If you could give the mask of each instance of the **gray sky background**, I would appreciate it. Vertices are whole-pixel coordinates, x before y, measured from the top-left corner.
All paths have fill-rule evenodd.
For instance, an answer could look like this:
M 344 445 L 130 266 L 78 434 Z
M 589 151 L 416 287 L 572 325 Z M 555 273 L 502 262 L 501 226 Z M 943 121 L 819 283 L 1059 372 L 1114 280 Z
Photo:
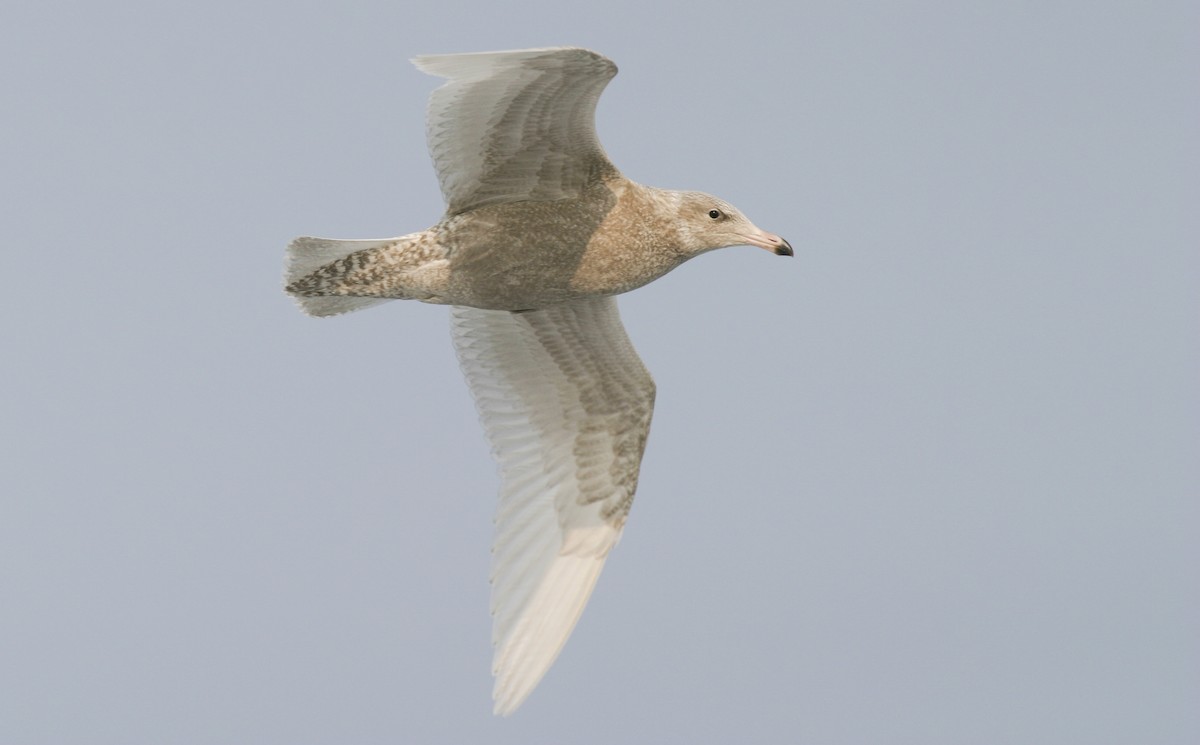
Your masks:
M 1194 743 L 1200 740 L 1200 292 L 1200 6 L 1193 2 L 1060 3 L 526 3 L 390 2 L 6 3 L 0 13 L 0 198 L 5 249 L 0 530 L 0 743 L 39 743 Z M 566 44 L 597 48 L 623 69 L 600 101 L 598 131 L 614 163 L 641 183 L 715 192 L 797 247 L 791 262 L 748 247 L 708 254 L 621 301 L 627 328 L 660 386 L 656 416 L 632 519 L 575 634 L 541 686 L 511 720 L 492 718 L 487 573 L 496 474 L 450 348 L 446 308 L 400 303 L 322 322 L 304 317 L 280 291 L 283 248 L 295 234 L 379 238 L 432 225 L 443 207 L 423 139 L 424 100 L 438 82 L 408 65 L 411 55 Z

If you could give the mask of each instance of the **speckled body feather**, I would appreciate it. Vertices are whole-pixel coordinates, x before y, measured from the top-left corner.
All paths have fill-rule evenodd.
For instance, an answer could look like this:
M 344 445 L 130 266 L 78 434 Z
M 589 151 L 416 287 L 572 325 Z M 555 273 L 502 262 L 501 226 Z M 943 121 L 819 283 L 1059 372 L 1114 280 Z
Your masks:
M 342 296 L 417 300 L 495 310 L 524 310 L 541 308 L 583 298 L 619 294 L 648 283 L 681 264 L 689 255 L 673 222 L 660 216 L 680 200 L 677 193 L 642 186 L 614 174 L 609 179 L 589 185 L 579 196 L 555 201 L 494 204 L 448 216 L 429 229 L 374 248 L 359 250 L 288 283 L 286 291 L 299 297 Z

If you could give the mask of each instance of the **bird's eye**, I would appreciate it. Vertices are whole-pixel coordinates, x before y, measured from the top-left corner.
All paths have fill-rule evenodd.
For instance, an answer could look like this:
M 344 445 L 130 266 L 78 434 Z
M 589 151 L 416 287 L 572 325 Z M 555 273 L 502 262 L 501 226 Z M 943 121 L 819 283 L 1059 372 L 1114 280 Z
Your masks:
M 716 220 L 722 217 L 721 211 L 713 209 L 708 212 L 708 216 L 712 219 Z

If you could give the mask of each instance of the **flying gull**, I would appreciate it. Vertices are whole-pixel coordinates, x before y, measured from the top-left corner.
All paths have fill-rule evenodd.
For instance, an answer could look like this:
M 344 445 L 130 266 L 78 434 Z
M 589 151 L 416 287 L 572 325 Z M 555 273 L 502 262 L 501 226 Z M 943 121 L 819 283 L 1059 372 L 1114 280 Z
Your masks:
M 794 254 L 787 240 L 758 228 L 729 203 L 701 192 L 654 189 L 629 180 L 608 160 L 595 132 L 594 114 L 599 95 L 618 70 L 611 60 L 583 48 L 553 48 L 419 57 L 413 61 L 420 70 L 449 80 L 431 95 L 427 116 L 428 144 L 447 207 L 443 218 L 430 229 L 398 237 L 364 241 L 297 237 L 288 248 L 286 290 L 310 316 L 332 316 L 398 298 L 452 305 L 452 340 L 502 475 L 491 570 L 496 714 L 509 715 L 526 699 L 557 657 L 582 612 L 610 550 L 617 544 L 632 503 L 652 415 L 656 386 L 624 332 L 614 296 L 645 285 L 701 253 L 728 246 L 752 244 L 784 257 Z

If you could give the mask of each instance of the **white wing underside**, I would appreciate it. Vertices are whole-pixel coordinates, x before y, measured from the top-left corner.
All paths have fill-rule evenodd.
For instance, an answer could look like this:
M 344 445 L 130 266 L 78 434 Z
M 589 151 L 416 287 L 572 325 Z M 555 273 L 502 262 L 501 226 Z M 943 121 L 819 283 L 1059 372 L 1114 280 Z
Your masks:
M 453 309 L 452 330 L 456 350 L 502 475 L 493 551 L 492 602 L 496 714 L 511 714 L 531 692 L 557 657 L 589 598 L 609 550 L 617 543 L 633 497 L 653 408 L 655 385 L 627 338 L 613 298 L 596 298 L 529 312 L 514 313 L 458 307 Z
M 590 51 L 571 47 L 504 52 L 421 56 L 412 60 L 421 71 L 450 79 L 431 95 L 427 113 L 427 141 L 447 205 L 447 215 L 491 204 L 524 201 L 549 201 L 578 195 L 585 185 L 616 170 L 606 157 L 595 132 L 594 113 L 600 94 L 618 69 L 609 59 Z

